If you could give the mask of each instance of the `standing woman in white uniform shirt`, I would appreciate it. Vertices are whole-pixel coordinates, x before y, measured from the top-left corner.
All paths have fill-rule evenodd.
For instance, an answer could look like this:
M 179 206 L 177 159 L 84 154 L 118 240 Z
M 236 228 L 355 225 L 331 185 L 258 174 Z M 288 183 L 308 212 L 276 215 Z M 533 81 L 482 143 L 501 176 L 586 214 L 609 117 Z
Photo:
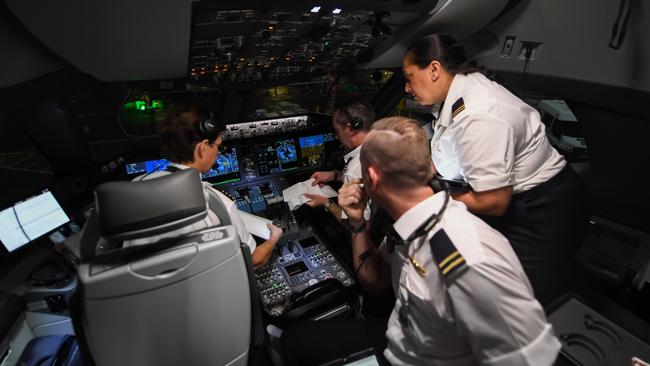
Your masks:
M 467 60 L 464 48 L 448 35 L 434 34 L 418 39 L 409 46 L 403 60 L 403 70 L 406 81 L 405 89 L 421 105 L 436 105 L 433 112 L 438 114 L 431 143 L 432 158 L 436 173 L 447 179 L 462 179 L 472 187 L 470 191 L 456 194 L 454 198 L 465 203 L 469 210 L 481 216 L 508 238 L 533 285 L 536 297 L 544 304 L 566 291 L 571 259 L 580 245 L 589 216 L 588 202 L 579 178 L 563 157 L 550 145 L 538 112 L 499 84 L 488 79 L 479 70 L 474 62 Z

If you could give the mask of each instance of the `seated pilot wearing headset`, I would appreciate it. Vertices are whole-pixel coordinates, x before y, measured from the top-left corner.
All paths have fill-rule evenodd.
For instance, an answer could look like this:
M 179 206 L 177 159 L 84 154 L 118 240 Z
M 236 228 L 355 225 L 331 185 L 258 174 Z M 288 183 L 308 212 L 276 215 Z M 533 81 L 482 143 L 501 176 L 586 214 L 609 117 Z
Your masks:
M 160 148 L 162 156 L 171 162 L 165 170 L 145 174 L 135 178 L 134 181 L 150 179 L 184 169 L 192 168 L 203 174 L 210 170 L 219 154 L 219 149 L 222 142 L 221 134 L 224 126 L 210 119 L 203 119 L 200 115 L 198 106 L 181 106 L 173 109 L 158 127 L 160 138 Z M 282 230 L 271 224 L 267 224 L 270 231 L 270 238 L 258 246 L 245 227 L 234 202 L 208 184 L 204 183 L 205 190 L 213 190 L 226 207 L 229 215 L 242 243 L 246 243 L 250 248 L 252 255 L 253 267 L 257 268 L 265 264 L 271 256 L 273 249 L 282 235 Z M 134 240 L 125 242 L 124 246 L 140 245 L 155 242 L 163 238 L 177 236 L 220 224 L 216 214 L 209 210 L 207 217 L 191 225 L 156 237 Z
M 334 181 L 338 181 L 344 183 L 361 177 L 360 165 L 358 158 L 361 147 L 371 125 L 375 119 L 375 114 L 373 106 L 365 100 L 360 98 L 352 98 L 335 107 L 332 119 L 332 127 L 336 136 L 347 152 L 344 158 L 345 165 L 342 171 L 318 171 L 312 174 L 312 185 L 322 185 Z M 305 204 L 311 207 L 323 207 L 339 221 L 347 218 L 338 205 L 324 196 L 305 193 L 305 197 L 310 200 Z M 365 218 L 369 221 L 371 213 L 369 206 L 365 213 Z

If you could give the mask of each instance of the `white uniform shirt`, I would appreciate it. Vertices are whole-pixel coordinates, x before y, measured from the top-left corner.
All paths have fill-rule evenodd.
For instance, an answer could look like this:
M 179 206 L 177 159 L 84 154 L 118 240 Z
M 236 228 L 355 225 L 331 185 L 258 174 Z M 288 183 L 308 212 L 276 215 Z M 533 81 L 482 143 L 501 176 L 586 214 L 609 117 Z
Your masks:
M 453 80 L 437 121 L 434 126 L 434 135 L 431 141 L 432 159 L 437 170 L 443 176 L 450 179 L 463 179 L 469 183 L 474 190 L 479 192 L 513 185 L 513 193 L 524 192 L 552 178 L 566 165 L 566 161 L 550 144 L 545 134 L 545 127 L 541 122 L 539 114 L 536 110 L 515 96 L 502 86 L 488 79 L 482 73 L 472 73 L 468 75 L 457 74 Z M 453 106 L 461 97 L 465 107 L 453 116 Z
M 344 184 L 351 181 L 355 179 L 361 179 L 362 177 L 360 158 L 361 145 L 349 152 L 344 156 L 345 165 L 342 176 L 343 182 Z M 366 221 L 370 220 L 371 212 L 369 203 L 364 211 L 364 217 Z M 341 219 L 345 219 L 348 217 L 343 210 L 341 214 Z
M 409 245 L 397 246 L 392 254 L 388 254 L 385 241 L 379 250 L 391 266 L 392 283 L 397 300 L 389 320 L 387 332 L 388 346 L 384 353 L 391 365 L 541 365 L 552 365 L 561 347 L 545 317 L 543 309 L 534 297 L 530 283 L 506 238 L 469 212 L 464 204 L 451 199 L 440 220 L 430 232 L 416 239 Z M 419 203 L 397 220 L 394 225 L 395 231 L 405 240 L 425 221 L 442 207 L 445 193 L 441 192 Z M 431 238 L 438 234 L 447 236 L 458 254 L 449 256 L 440 270 L 432 254 Z M 421 275 L 409 259 L 409 254 L 427 271 Z M 456 269 L 443 276 L 443 270 Z M 400 310 L 404 315 L 400 321 Z
M 123 244 L 124 247 L 154 243 L 162 239 L 175 237 L 194 232 L 210 227 L 219 225 L 220 221 L 217 215 L 213 211 L 209 210 L 207 216 L 201 220 L 193 223 L 185 227 L 152 237 L 126 241 Z M 207 190 L 213 190 L 225 206 L 230 217 L 232 223 L 242 243 L 246 243 L 250 249 L 251 253 L 255 250 L 256 246 L 255 240 L 246 228 L 237 208 L 234 202 L 217 190 L 213 188 L 207 183 L 203 182 L 206 200 L 206 203 L 209 197 Z M 136 177 L 134 181 L 153 179 L 165 175 L 172 173 L 164 170 L 151 173 L 145 176 Z M 189 167 L 181 164 L 171 163 L 168 165 L 181 169 L 188 169 Z

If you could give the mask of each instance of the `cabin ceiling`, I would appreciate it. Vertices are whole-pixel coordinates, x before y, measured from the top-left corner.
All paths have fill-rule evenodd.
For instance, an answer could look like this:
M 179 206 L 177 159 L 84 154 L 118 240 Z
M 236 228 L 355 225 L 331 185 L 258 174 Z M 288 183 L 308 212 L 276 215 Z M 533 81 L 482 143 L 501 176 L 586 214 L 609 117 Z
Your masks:
M 104 1 L 66 0 L 57 2 L 38 0 L 6 0 L 7 7 L 24 27 L 41 43 L 73 66 L 103 81 L 127 81 L 187 78 L 193 83 L 213 84 L 223 79 L 232 82 L 248 82 L 263 78 L 283 78 L 304 73 L 334 70 L 359 61 L 369 61 L 369 50 L 381 44 L 391 43 L 402 30 L 426 17 L 437 6 L 437 1 L 398 0 L 380 1 L 363 0 L 341 5 L 334 1 L 256 1 L 252 2 L 179 0 L 164 2 L 152 0 L 126 0 Z M 313 6 L 320 6 L 320 12 L 311 12 Z M 340 6 L 342 10 L 334 12 Z

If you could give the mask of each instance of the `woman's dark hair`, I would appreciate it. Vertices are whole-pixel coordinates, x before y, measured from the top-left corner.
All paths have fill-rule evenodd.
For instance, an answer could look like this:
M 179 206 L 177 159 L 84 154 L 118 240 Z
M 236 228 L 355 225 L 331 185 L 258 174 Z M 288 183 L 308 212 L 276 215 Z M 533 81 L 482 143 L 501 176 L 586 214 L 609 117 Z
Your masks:
M 474 72 L 482 72 L 482 69 L 478 66 L 474 60 L 469 60 L 466 55 L 465 50 L 455 39 L 448 35 L 444 34 L 432 34 L 418 39 L 409 45 L 405 57 L 413 64 L 422 69 L 427 67 L 431 62 L 435 60 L 439 61 L 446 70 L 453 75 L 460 74 L 468 74 Z
M 202 114 L 200 108 L 196 105 L 181 105 L 172 109 L 165 119 L 158 124 L 158 129 L 160 140 L 160 151 L 164 158 L 173 162 L 180 163 L 185 163 L 192 162 L 194 158 L 194 149 L 197 144 L 206 138 L 199 128 L 199 123 L 204 123 L 207 119 Z M 223 131 L 225 126 L 221 124 L 211 121 L 219 133 L 217 133 L 215 139 Z

